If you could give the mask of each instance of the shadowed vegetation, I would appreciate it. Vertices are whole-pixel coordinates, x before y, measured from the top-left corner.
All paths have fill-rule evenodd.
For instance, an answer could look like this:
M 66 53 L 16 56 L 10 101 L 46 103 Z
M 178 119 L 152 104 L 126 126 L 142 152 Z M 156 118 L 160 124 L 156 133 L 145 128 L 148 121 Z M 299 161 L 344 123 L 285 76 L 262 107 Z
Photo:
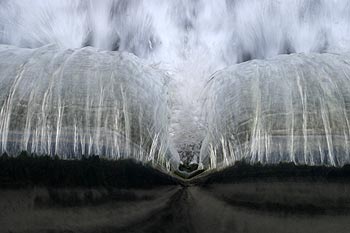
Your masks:
M 156 186 L 169 185 L 177 185 L 182 183 L 174 177 L 158 170 L 149 165 L 140 163 L 130 159 L 117 161 L 102 159 L 98 156 L 84 157 L 79 160 L 63 160 L 56 157 L 30 155 L 23 151 L 18 157 L 11 157 L 6 154 L 0 155 L 0 187 L 5 188 L 18 188 L 36 186 L 59 187 L 97 187 L 101 186 L 105 187 L 126 188 L 152 188 Z M 218 171 L 204 173 L 197 178 L 192 179 L 192 184 L 228 183 L 253 180 L 275 179 L 280 180 L 309 180 L 350 181 L 350 164 L 340 168 L 334 167 L 316 166 L 296 165 L 292 163 L 282 163 L 273 165 L 251 164 L 244 162 L 237 162 L 234 166 Z M 193 171 L 184 177 L 180 171 L 174 173 L 186 179 L 191 179 L 203 171 Z
M 265 164 L 267 165 L 257 164 L 250 164 L 244 161 L 239 161 L 234 165 L 225 169 L 207 174 L 194 180 L 195 183 L 205 184 L 216 183 L 229 183 L 242 181 L 271 179 L 282 180 L 313 180 L 336 181 L 350 181 L 350 165 L 346 165 L 342 167 L 313 166 L 303 165 L 297 165 L 293 163 Z
M 163 185 L 173 185 L 177 184 L 177 180 L 153 168 L 149 165 L 142 164 L 133 160 L 122 160 L 114 161 L 101 159 L 97 156 L 86 157 L 79 160 L 62 160 L 56 157 L 30 155 L 23 151 L 18 157 L 10 157 L 4 153 L 0 158 L 0 187 L 20 188 L 30 186 L 67 187 L 96 187 L 100 186 L 122 188 L 150 188 Z

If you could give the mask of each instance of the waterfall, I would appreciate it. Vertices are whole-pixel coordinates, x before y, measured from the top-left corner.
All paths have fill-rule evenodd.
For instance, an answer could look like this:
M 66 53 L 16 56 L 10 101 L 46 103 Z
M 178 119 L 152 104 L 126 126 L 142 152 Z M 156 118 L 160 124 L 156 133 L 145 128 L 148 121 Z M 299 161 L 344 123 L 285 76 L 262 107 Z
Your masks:
M 349 145 L 350 129 L 349 121 L 350 117 L 350 62 L 350 54 L 294 54 L 292 55 L 281 55 L 271 59 L 263 60 L 256 60 L 229 67 L 214 74 L 207 86 L 209 94 L 206 105 L 207 120 L 209 127 L 205 143 L 202 147 L 202 153 L 206 159 L 210 159 L 210 154 L 214 154 L 218 166 L 228 166 L 236 161 L 245 160 L 254 163 L 267 163 L 292 162 L 299 164 L 340 166 L 350 162 L 350 149 Z
M 35 49 L 22 49 L 10 46 L 0 45 L 0 85 L 2 89 L 0 96 L 0 151 L 15 155 L 22 151 L 53 156 L 57 155 L 63 158 L 79 158 L 83 156 L 98 155 L 111 159 L 132 158 L 166 167 L 167 163 L 179 161 L 175 156 L 171 157 L 168 144 L 168 112 L 166 90 L 167 77 L 164 73 L 145 64 L 132 54 L 106 51 L 99 51 L 95 48 L 71 49 L 61 50 L 54 45 L 50 45 Z
M 142 159 L 169 161 L 173 159 L 199 163 L 206 167 L 226 166 L 240 159 L 264 163 L 284 161 L 311 164 L 342 165 L 348 161 L 347 104 L 347 90 L 339 91 L 337 85 L 347 86 L 348 54 L 350 50 L 350 0 L 181 0 L 168 1 L 160 0 L 0 0 L 0 42 L 1 46 L 0 73 L 1 106 L 0 135 L 2 151 L 13 152 L 24 149 L 38 153 L 61 154 L 66 157 L 96 153 L 115 158 L 118 150 L 131 155 L 142 154 Z M 341 119 L 332 115 L 341 113 L 345 116 Z M 75 110 L 66 110 L 71 105 L 76 105 Z M 115 108 L 116 113 L 111 110 L 101 110 L 108 107 Z M 69 146 L 63 143 L 63 138 L 70 142 Z M 79 98 L 79 91 L 84 100 Z

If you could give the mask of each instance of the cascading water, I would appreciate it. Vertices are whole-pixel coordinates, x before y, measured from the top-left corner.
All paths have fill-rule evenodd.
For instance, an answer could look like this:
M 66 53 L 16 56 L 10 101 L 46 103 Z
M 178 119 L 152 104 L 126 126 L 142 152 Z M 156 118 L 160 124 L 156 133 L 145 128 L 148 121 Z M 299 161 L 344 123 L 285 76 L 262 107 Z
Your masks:
M 348 57 L 345 53 L 350 50 L 350 1 L 344 0 L 214 0 L 173 1 L 153 0 L 108 0 L 104 1 L 64 0 L 0 0 L 0 43 L 16 46 L 23 49 L 2 46 L 0 55 L 1 120 L 1 150 L 14 153 L 19 150 L 25 149 L 33 152 L 77 156 L 83 154 L 104 154 L 111 157 L 119 157 L 118 153 L 141 154 L 143 159 L 151 157 L 168 161 L 178 161 L 178 152 L 182 160 L 198 162 L 212 168 L 226 166 L 239 159 L 264 162 L 293 161 L 302 163 L 339 165 L 349 162 L 348 143 L 347 103 L 350 93 L 345 88 L 338 92 L 338 85 L 347 86 Z M 277 55 L 292 53 L 336 53 L 340 55 L 291 55 L 270 60 Z M 88 46 L 96 47 L 102 50 L 80 49 Z M 254 59 L 268 59 L 260 62 L 245 62 Z M 122 51 L 135 54 L 139 59 L 126 54 Z M 213 72 L 229 67 L 214 76 Z M 341 119 L 332 115 L 343 114 Z
M 0 93 L 0 132 L 1 150 L 11 154 L 17 154 L 21 151 L 28 151 L 38 154 L 59 155 L 65 158 L 74 158 L 84 155 L 100 155 L 110 158 L 125 158 L 131 156 L 142 161 L 151 161 L 155 164 L 166 166 L 172 159 L 168 150 L 168 113 L 166 91 L 166 82 L 167 78 L 163 73 L 144 64 L 136 57 L 128 53 L 102 52 L 92 48 L 69 50 L 62 50 L 54 46 L 45 46 L 38 49 L 20 49 L 12 46 L 0 45 L 0 86 L 5 90 Z
M 283 55 L 267 60 L 256 60 L 230 67 L 214 74 L 208 85 L 207 116 L 209 131 L 201 152 L 208 155 L 212 167 L 229 165 L 235 161 L 245 159 L 254 162 L 268 163 L 293 162 L 300 164 L 341 166 L 350 161 L 350 149 L 349 145 L 350 129 L 349 125 L 350 113 L 350 54 L 308 54 L 295 54 L 291 55 Z

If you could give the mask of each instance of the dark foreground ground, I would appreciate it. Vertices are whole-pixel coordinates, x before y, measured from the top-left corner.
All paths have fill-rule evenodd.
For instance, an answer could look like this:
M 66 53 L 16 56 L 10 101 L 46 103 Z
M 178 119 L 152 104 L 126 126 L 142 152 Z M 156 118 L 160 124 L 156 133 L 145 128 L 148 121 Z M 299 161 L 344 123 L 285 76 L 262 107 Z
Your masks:
M 16 159 L 0 157 L 0 232 L 58 232 L 89 232 L 93 233 L 106 232 L 177 232 L 248 232 L 270 233 L 285 232 L 312 232 L 323 233 L 350 232 L 350 178 L 348 166 L 342 169 L 316 167 L 303 167 L 286 164 L 265 167 L 242 164 L 216 173 L 206 174 L 186 182 L 164 174 L 147 166 L 130 161 L 108 162 L 97 158 L 80 161 L 66 161 L 26 157 Z M 44 171 L 42 176 L 39 171 Z

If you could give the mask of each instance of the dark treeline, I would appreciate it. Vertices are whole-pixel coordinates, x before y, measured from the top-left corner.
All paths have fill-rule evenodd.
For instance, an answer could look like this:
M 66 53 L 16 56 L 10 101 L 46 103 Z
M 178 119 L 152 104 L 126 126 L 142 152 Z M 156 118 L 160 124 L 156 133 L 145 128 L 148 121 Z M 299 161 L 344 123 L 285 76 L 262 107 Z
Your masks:
M 31 155 L 23 151 L 18 157 L 11 157 L 6 154 L 0 155 L 0 188 L 9 188 L 37 186 L 60 187 L 98 187 L 135 188 L 151 188 L 162 185 L 170 185 L 185 184 L 172 176 L 155 169 L 149 165 L 140 163 L 130 159 L 113 161 L 99 158 L 99 156 L 84 157 L 79 160 L 63 160 L 56 157 Z M 234 166 L 219 171 L 211 172 L 201 175 L 197 178 L 193 178 L 191 183 L 196 184 L 224 183 L 237 182 L 251 180 L 273 179 L 282 180 L 286 179 L 301 180 L 350 181 L 350 165 L 339 167 L 312 166 L 296 165 L 292 163 L 283 163 L 272 165 L 266 165 L 258 164 L 252 165 L 245 162 L 237 162 Z
M 274 179 L 279 180 L 311 180 L 334 181 L 350 181 L 350 165 L 346 165 L 342 167 L 313 166 L 301 165 L 297 165 L 293 163 L 265 164 L 263 165 L 259 163 L 253 165 L 243 161 L 236 163 L 234 166 L 226 168 L 220 171 L 215 171 L 193 181 L 196 183 L 206 184 L 215 183 L 227 183 L 244 181 L 255 180 L 265 180 L 263 179 L 272 180 Z
M 64 187 L 97 187 L 102 186 L 106 187 L 129 188 L 150 188 L 161 185 L 172 185 L 177 184 L 176 179 L 155 169 L 150 166 L 139 163 L 133 160 L 122 160 L 114 161 L 101 159 L 97 156 L 92 156 L 84 158 L 80 160 L 62 160 L 57 157 L 41 156 L 32 155 L 22 152 L 18 157 L 10 157 L 4 153 L 0 158 L 0 187 L 12 187 L 10 188 L 33 186 Z

